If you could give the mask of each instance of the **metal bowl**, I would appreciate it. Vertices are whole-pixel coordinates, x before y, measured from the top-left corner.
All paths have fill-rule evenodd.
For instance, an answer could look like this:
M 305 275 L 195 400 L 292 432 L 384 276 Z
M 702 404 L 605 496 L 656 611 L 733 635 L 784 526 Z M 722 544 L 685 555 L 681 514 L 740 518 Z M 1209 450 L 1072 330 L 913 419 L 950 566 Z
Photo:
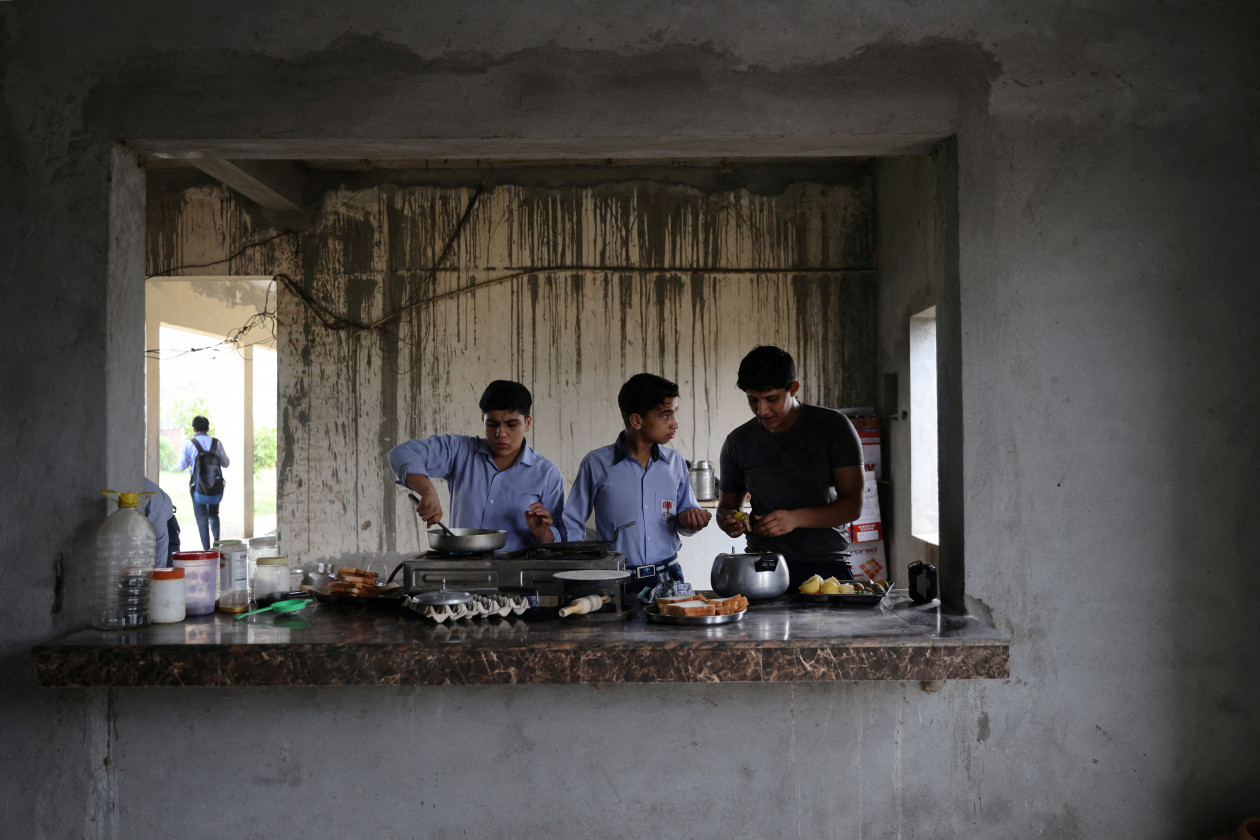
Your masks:
M 789 571 L 785 560 L 781 554 L 720 554 L 715 557 L 711 572 L 711 583 L 713 590 L 725 597 L 741 594 L 750 600 L 775 598 L 785 593 L 789 585 Z
M 440 528 L 427 530 L 429 545 L 433 550 L 454 553 L 471 553 L 497 550 L 505 546 L 507 534 L 505 530 L 474 529 L 453 528 L 450 535 Z

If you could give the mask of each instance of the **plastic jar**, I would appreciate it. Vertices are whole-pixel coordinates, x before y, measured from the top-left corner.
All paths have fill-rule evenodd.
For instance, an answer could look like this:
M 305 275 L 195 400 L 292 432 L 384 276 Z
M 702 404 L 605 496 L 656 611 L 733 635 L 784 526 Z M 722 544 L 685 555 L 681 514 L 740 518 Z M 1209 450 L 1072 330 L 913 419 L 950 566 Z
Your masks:
M 155 570 L 152 583 L 150 617 L 153 623 L 170 623 L 182 621 L 186 616 L 186 573 L 184 568 L 170 567 Z
M 218 608 L 220 612 L 231 613 L 243 612 L 248 609 L 248 547 L 242 542 L 237 540 L 221 541 L 219 548 L 219 589 Z
M 177 552 L 173 555 L 173 566 L 184 569 L 186 581 L 186 612 L 188 616 L 211 614 L 215 609 L 219 553 L 212 551 L 199 551 Z
M 266 606 L 285 598 L 290 590 L 290 572 L 286 557 L 265 556 L 258 558 L 253 584 L 254 600 L 260 606 Z

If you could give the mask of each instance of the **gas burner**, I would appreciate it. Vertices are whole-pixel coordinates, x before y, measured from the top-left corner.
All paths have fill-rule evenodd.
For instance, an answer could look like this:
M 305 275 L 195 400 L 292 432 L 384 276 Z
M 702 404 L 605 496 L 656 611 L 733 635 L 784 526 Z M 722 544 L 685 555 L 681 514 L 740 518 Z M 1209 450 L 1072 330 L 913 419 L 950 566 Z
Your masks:
M 464 552 L 444 551 L 433 549 L 429 549 L 425 554 L 420 555 L 420 559 L 473 559 L 490 558 L 495 556 L 495 552 L 491 550 L 476 552 Z
M 557 571 L 577 569 L 625 569 L 625 558 L 620 552 L 601 550 L 577 553 L 567 552 L 551 552 L 532 547 L 509 552 L 499 551 L 480 554 L 455 556 L 431 551 L 412 560 L 403 561 L 403 581 L 405 593 L 413 594 L 438 589 L 445 579 L 447 587 L 476 592 L 505 590 L 511 588 L 537 592 L 539 596 L 539 606 L 558 607 L 563 593 L 562 582 L 554 577 Z

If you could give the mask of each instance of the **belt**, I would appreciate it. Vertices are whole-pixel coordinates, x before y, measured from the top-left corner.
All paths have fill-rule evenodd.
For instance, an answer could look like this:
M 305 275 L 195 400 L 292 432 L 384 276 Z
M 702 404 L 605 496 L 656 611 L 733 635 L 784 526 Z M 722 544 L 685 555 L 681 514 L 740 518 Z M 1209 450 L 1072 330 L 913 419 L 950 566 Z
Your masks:
M 658 563 L 648 564 L 627 568 L 633 579 L 640 579 L 654 576 L 665 570 L 669 566 L 679 566 L 676 556 Z

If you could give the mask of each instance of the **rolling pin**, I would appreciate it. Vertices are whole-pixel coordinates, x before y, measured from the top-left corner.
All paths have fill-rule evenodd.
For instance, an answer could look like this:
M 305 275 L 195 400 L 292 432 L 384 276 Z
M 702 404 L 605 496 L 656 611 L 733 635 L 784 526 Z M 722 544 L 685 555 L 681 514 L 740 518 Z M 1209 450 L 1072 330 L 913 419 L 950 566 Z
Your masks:
M 586 595 L 573 600 L 569 605 L 558 610 L 561 618 L 570 615 L 578 615 L 596 611 L 604 604 L 610 602 L 610 595 Z

